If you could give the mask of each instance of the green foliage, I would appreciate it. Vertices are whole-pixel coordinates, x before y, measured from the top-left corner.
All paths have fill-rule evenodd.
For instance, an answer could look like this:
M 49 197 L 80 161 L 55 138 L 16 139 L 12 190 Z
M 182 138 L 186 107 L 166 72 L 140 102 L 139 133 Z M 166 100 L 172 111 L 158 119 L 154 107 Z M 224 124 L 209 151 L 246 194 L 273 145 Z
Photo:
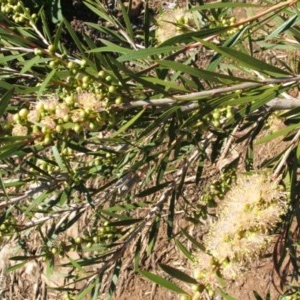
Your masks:
M 0 110 L 1 122 L 0 127 L 1 193 L 0 243 L 11 248 L 10 258 L 17 264 L 11 264 L 5 271 L 15 272 L 30 263 L 38 262 L 43 265 L 48 286 L 72 299 L 97 298 L 101 294 L 112 296 L 118 287 L 118 279 L 123 270 L 134 261 L 135 272 L 187 299 L 220 293 L 225 299 L 235 299 L 225 291 L 226 283 L 216 271 L 218 286 L 213 289 L 205 285 L 192 274 L 162 262 L 159 267 L 173 280 L 166 279 L 145 269 L 145 263 L 159 251 L 158 243 L 164 240 L 177 247 L 179 257 L 187 257 L 195 270 L 199 251 L 205 253 L 206 249 L 188 230 L 192 225 L 200 228 L 211 217 L 247 161 L 247 171 L 253 170 L 250 153 L 259 135 L 259 143 L 267 143 L 281 136 L 290 141 L 280 154 L 272 156 L 259 166 L 270 169 L 276 179 L 282 178 L 292 206 L 282 226 L 291 251 L 296 249 L 289 234 L 297 217 L 298 184 L 296 175 L 299 162 L 299 105 L 285 108 L 285 113 L 275 115 L 289 126 L 262 136 L 272 111 L 276 109 L 273 98 L 283 99 L 290 90 L 297 88 L 299 82 L 298 67 L 292 64 L 293 56 L 299 47 L 299 4 L 294 1 L 274 5 L 271 0 L 267 10 L 244 21 L 235 20 L 235 8 L 250 10 L 257 5 L 226 2 L 194 6 L 187 12 L 177 9 L 171 13 L 173 19 L 153 16 L 147 6 L 139 20 L 141 27 L 133 26 L 131 10 L 121 3 L 119 16 L 109 12 L 101 0 L 88 0 L 84 2 L 86 9 L 99 20 L 80 24 L 89 30 L 78 32 L 64 15 L 60 1 L 26 1 L 2 0 L 0 17 Z M 287 253 L 279 253 L 275 265 L 279 273 Z M 191 184 L 198 194 L 187 195 Z M 179 217 L 184 219 L 184 226 L 176 226 Z M 164 34 L 164 40 L 158 40 L 158 30 Z M 59 281 L 54 277 L 57 273 L 65 274 Z M 273 56 L 272 51 L 281 53 L 284 48 L 284 55 Z M 299 262 L 294 259 L 293 263 L 295 270 Z

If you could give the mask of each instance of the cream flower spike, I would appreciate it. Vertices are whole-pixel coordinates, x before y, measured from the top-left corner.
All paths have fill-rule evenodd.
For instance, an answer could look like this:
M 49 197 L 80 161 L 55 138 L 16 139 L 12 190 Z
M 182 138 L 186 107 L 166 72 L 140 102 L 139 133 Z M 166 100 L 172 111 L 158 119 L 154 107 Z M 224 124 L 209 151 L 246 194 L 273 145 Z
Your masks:
M 205 239 L 206 250 L 215 260 L 224 265 L 223 272 L 221 266 L 221 273 L 228 279 L 235 279 L 238 269 L 247 269 L 247 265 L 259 257 L 267 248 L 272 238 L 269 231 L 274 228 L 279 221 L 281 216 L 287 211 L 288 205 L 285 193 L 282 192 L 276 183 L 270 180 L 270 176 L 266 173 L 257 173 L 249 175 L 240 175 L 236 183 L 227 194 L 219 207 L 218 219 L 212 225 Z M 230 262 L 231 271 L 227 270 Z

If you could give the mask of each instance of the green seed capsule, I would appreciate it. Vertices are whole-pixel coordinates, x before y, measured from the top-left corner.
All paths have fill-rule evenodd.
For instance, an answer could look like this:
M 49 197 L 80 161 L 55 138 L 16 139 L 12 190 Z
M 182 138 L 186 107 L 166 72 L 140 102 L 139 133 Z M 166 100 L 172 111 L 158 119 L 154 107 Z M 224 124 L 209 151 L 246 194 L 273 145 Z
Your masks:
M 98 72 L 98 76 L 103 79 L 104 78 L 106 74 L 105 75 L 105 71 L 102 70 Z
M 117 97 L 115 100 L 115 104 L 117 105 L 121 105 L 123 102 L 123 98 L 121 97 Z
M 83 84 L 84 83 L 88 83 L 90 81 L 90 77 L 88 76 L 84 76 L 82 79 Z
M 58 251 L 57 248 L 53 247 L 51 250 L 51 252 L 53 255 L 57 254 Z
M 111 93 L 115 93 L 116 91 L 116 90 L 115 86 L 109 86 L 108 88 L 108 92 Z
M 73 130 L 77 133 L 81 132 L 82 128 L 82 126 L 80 124 L 76 123 L 75 123 L 73 127 Z
M 74 62 L 70 61 L 69 63 L 68 61 L 67 68 L 71 70 L 76 68 L 76 64 Z
M 21 119 L 26 119 L 27 116 L 29 112 L 28 109 L 24 108 L 23 108 L 18 112 L 20 113 L 18 113 Z
M 58 133 L 62 133 L 63 131 L 63 126 L 62 125 L 58 125 L 55 127 L 55 131 Z
M 82 238 L 81 237 L 77 237 L 75 240 L 76 245 L 77 244 L 81 244 L 82 242 Z
M 34 54 L 37 56 L 42 56 L 43 52 L 41 49 L 35 48 L 34 50 Z
M 56 49 L 55 50 L 54 44 L 53 46 L 52 44 L 48 46 L 48 51 L 52 54 L 54 54 Z

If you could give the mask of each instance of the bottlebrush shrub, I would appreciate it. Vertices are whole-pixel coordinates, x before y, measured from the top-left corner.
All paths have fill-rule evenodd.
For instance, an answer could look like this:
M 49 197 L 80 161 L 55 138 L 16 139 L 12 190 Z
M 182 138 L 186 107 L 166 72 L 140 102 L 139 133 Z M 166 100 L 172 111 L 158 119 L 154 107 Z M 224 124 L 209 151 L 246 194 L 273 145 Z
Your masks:
M 199 254 L 199 262 L 195 271 L 196 279 L 204 284 L 209 282 L 214 285 L 217 281 L 211 278 L 213 272 L 217 275 L 229 280 L 233 280 L 242 274 L 252 262 L 261 256 L 266 250 L 272 239 L 271 231 L 276 225 L 280 221 L 280 217 L 287 211 L 288 205 L 286 194 L 280 188 L 277 183 L 271 181 L 270 176 L 266 173 L 257 173 L 255 174 L 238 176 L 237 182 L 227 194 L 218 209 L 218 218 L 212 225 L 204 240 L 206 251 L 205 256 L 209 255 L 211 263 L 207 266 L 207 259 L 203 259 L 203 253 Z

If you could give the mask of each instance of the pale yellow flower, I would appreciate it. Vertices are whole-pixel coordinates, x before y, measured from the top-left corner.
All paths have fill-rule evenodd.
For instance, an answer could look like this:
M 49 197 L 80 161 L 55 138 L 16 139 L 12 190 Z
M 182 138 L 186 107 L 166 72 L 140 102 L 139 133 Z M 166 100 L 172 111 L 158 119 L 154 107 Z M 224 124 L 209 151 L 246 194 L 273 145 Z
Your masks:
M 40 113 L 36 110 L 30 110 L 27 116 L 27 120 L 32 123 L 36 123 L 40 121 Z
M 43 117 L 40 123 L 43 126 L 41 127 L 45 127 L 48 128 L 52 130 L 56 127 L 56 122 L 52 119 L 54 118 L 50 116 L 46 116 L 44 117 Z
M 28 128 L 20 124 L 15 124 L 12 130 L 12 135 L 15 136 L 26 136 L 28 133 Z
M 276 183 L 272 182 L 267 173 L 244 175 L 239 176 L 236 184 L 227 194 L 219 207 L 218 219 L 214 222 L 205 238 L 205 242 L 206 250 L 221 264 L 226 261 L 231 264 L 219 268 L 225 278 L 230 279 L 234 279 L 238 274 L 238 270 L 246 269 L 250 262 L 258 258 L 266 249 L 272 238 L 270 231 L 280 221 L 280 217 L 287 211 L 288 204 L 284 193 L 280 191 Z
M 67 104 L 63 103 L 58 103 L 55 110 L 55 117 L 58 119 L 63 119 L 65 116 L 69 114 L 70 109 Z
M 89 110 L 95 112 L 101 110 L 102 106 L 101 100 L 100 102 L 93 93 L 83 92 L 84 93 L 79 93 L 77 96 L 77 103 L 78 103 L 80 107 L 84 108 L 85 110 Z

